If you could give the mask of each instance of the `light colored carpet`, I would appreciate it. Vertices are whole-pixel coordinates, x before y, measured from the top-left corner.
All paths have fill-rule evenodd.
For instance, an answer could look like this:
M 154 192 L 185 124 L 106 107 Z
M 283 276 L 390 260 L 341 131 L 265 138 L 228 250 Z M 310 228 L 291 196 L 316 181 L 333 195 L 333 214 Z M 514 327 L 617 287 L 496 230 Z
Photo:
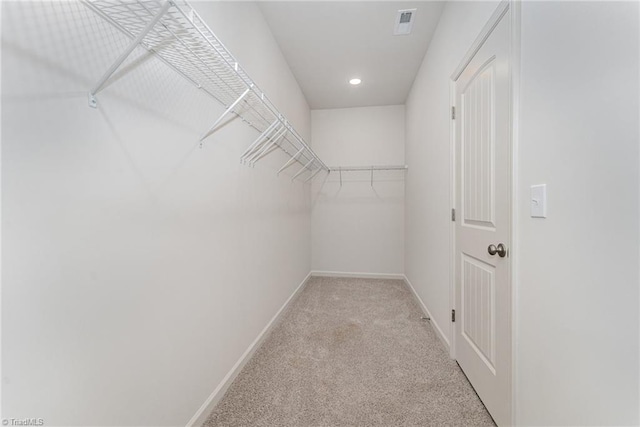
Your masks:
M 204 426 L 490 426 L 495 425 L 456 363 L 451 360 L 429 324 L 421 319 L 422 313 L 411 292 L 401 280 L 312 278 L 305 288 L 238 376 Z

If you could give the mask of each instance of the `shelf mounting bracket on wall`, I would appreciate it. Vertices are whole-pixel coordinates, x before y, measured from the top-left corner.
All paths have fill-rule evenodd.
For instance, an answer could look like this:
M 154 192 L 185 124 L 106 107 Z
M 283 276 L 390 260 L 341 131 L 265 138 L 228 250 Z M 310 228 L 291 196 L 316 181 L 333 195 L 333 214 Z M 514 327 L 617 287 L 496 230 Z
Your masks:
M 314 159 L 311 159 L 308 163 L 301 168 L 292 178 L 292 181 L 307 170 L 312 163 L 313 163 Z
M 278 175 L 288 167 L 295 161 L 297 160 L 304 150 L 304 148 L 302 148 L 293 156 L 278 170 L 277 175 Z
M 268 137 L 268 136 L 277 126 L 280 123 L 279 120 L 275 120 L 272 124 L 261 133 L 255 141 L 251 144 L 249 146 L 242 154 L 240 159 L 241 163 L 244 163 L 247 157 L 250 156 L 253 151 L 264 139 Z
M 253 167 L 258 160 L 270 153 L 272 149 L 276 148 L 276 143 L 280 141 L 284 137 L 287 132 L 286 127 L 278 133 L 272 137 L 271 136 L 270 142 L 265 142 L 260 149 L 257 150 L 248 160 L 249 164 Z
M 143 41 L 146 36 L 153 28 L 167 11 L 171 5 L 171 1 L 167 0 L 162 5 L 160 9 L 152 19 L 122 53 L 89 92 L 89 106 L 93 108 L 97 108 L 97 103 L 96 94 L 102 89 L 104 85 L 113 74 L 122 64 L 138 45 Z
M 216 128 L 223 119 L 225 117 L 242 101 L 251 90 L 253 88 L 253 84 L 252 84 L 230 105 L 214 123 L 200 138 L 200 142 L 201 142 L 210 135 L 215 132 Z
M 280 126 L 276 126 L 263 138 L 243 157 L 242 162 L 251 166 L 255 163 L 257 156 L 264 152 L 266 147 L 273 145 L 269 142 L 277 141 L 280 137 L 286 133 L 286 129 L 284 129 Z
M 315 172 L 314 172 L 304 181 L 305 183 L 312 180 L 322 169 L 321 167 L 318 167 Z

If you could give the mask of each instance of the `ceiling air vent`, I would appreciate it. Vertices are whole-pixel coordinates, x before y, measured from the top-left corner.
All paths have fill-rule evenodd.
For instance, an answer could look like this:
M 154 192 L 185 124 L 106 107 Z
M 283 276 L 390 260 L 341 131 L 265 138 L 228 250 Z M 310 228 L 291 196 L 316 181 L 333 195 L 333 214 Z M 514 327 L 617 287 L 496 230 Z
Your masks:
M 410 34 L 412 28 L 415 15 L 417 9 L 406 9 L 404 10 L 399 10 L 397 14 L 396 19 L 394 31 L 394 35 L 405 35 Z

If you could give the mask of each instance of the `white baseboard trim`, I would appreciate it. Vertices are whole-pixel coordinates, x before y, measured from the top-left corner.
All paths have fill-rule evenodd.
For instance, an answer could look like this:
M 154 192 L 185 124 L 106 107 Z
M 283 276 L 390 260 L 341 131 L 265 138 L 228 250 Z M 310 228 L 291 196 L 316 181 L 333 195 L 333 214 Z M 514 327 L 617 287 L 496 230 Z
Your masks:
M 287 307 L 304 288 L 311 277 L 313 273 L 309 273 L 273 317 L 247 349 L 211 394 L 186 425 L 186 427 L 198 427 L 202 425 L 222 398 L 231 384 L 262 343 Z
M 404 280 L 405 278 L 404 274 L 375 273 L 349 272 L 323 271 L 319 271 L 315 270 L 311 271 L 311 275 L 315 277 L 329 277 L 352 278 L 366 278 L 383 279 Z
M 407 277 L 403 274 L 403 279 L 409 288 L 420 305 L 425 314 L 430 318 L 430 322 L 436 334 L 445 346 L 448 352 L 450 352 L 450 343 L 446 336 L 434 318 L 431 314 L 423 301 Z

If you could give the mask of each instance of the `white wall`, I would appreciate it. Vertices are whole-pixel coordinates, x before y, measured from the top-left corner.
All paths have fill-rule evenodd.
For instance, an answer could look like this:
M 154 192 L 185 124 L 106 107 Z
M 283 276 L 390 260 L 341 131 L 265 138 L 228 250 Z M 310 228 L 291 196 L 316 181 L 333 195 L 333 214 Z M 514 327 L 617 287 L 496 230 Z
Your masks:
M 639 409 L 638 379 L 639 247 L 639 208 L 638 3 L 524 2 L 522 8 L 522 75 L 516 224 L 519 241 L 514 251 L 517 260 L 516 353 L 516 421 L 521 425 L 637 425 Z M 407 161 L 411 169 L 406 185 L 406 272 L 447 338 L 449 334 L 449 250 L 449 212 L 449 77 L 497 4 L 448 2 L 407 103 Z M 541 183 L 548 184 L 549 218 L 543 220 L 529 218 L 529 186 Z
M 447 2 L 406 104 L 406 159 L 410 169 L 406 180 L 405 273 L 431 313 L 432 321 L 442 332 L 446 341 L 450 338 L 449 264 L 450 244 L 449 230 L 450 222 L 450 142 L 449 83 L 451 75 L 496 7 L 499 2 Z
M 639 129 L 639 3 L 583 2 L 525 2 L 522 7 L 522 79 L 518 185 L 518 255 L 517 356 L 517 417 L 523 425 L 638 425 L 640 404 L 638 389 L 639 287 Z M 540 183 L 547 183 L 548 219 L 529 218 L 529 186 Z
M 2 29 L 2 329 L 2 418 L 42 417 L 48 425 L 185 425 L 310 270 L 310 200 L 308 188 L 274 173 L 285 158 L 276 152 L 253 169 L 239 165 L 239 156 L 257 133 L 238 120 L 222 129 L 198 149 L 198 137 L 222 111 L 221 107 L 154 58 L 128 68 L 99 95 L 99 109 L 88 108 L 86 93 L 129 41 L 78 2 L 4 2 Z M 219 2 L 194 5 L 260 85 L 307 139 L 310 135 L 310 111 L 256 4 Z
M 340 186 L 339 173 L 331 173 L 324 183 L 322 178 L 315 181 L 312 217 L 312 270 L 319 271 L 382 274 L 402 274 L 404 269 L 404 171 L 382 171 L 374 173 L 374 184 L 372 188 L 370 171 L 342 173 L 343 186 Z M 312 140 L 314 149 L 328 166 L 404 165 L 404 106 L 390 106 L 318 110 L 312 110 Z

